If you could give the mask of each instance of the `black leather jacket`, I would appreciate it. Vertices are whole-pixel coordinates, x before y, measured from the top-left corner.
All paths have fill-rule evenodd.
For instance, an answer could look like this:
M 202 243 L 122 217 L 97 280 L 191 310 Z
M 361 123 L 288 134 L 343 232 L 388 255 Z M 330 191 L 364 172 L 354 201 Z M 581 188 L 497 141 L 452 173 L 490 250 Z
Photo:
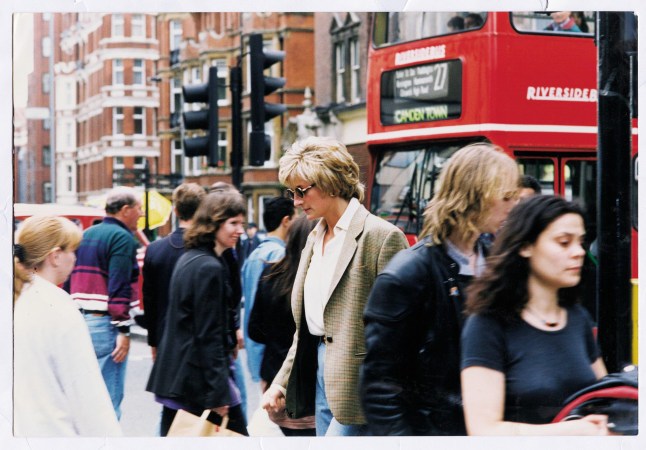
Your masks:
M 370 295 L 364 314 L 367 355 L 362 368 L 360 388 L 363 408 L 371 430 L 376 435 L 466 435 L 462 408 L 460 380 L 460 335 L 464 320 L 463 309 L 465 289 L 471 277 L 459 275 L 459 264 L 449 257 L 442 245 L 434 245 L 427 237 L 412 247 L 397 254 L 377 278 Z

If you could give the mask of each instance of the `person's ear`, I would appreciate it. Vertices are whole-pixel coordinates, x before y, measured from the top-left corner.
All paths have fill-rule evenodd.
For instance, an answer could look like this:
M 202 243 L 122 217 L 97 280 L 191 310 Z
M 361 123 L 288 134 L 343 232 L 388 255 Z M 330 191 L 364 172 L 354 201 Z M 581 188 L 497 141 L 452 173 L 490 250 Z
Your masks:
M 290 225 L 293 220 L 293 216 L 284 216 L 281 220 L 281 225 L 286 228 L 289 228 Z
M 526 258 L 530 258 L 532 255 L 533 246 L 530 244 L 528 244 L 520 248 L 519 254 L 521 257 Z
M 62 251 L 60 247 L 55 247 L 55 248 L 51 250 L 46 259 L 47 259 L 50 264 L 54 267 L 57 267 L 59 263 L 60 252 Z

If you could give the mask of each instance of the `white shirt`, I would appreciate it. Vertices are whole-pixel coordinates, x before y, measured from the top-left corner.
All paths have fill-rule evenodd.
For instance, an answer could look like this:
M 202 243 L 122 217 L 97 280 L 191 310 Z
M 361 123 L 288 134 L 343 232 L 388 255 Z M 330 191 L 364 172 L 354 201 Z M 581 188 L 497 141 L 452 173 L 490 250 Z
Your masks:
M 25 285 L 15 304 L 14 317 L 14 422 L 16 436 L 37 437 L 93 436 L 122 436 L 121 430 L 96 358 L 87 326 L 81 314 L 67 293 L 50 282 L 38 276 L 34 276 L 32 282 Z
M 320 221 L 314 230 L 316 236 L 312 256 L 305 280 L 304 287 L 304 302 L 305 316 L 310 333 L 314 335 L 325 336 L 324 313 L 325 307 L 331 295 L 331 283 L 343 246 L 349 226 L 354 215 L 360 207 L 360 203 L 356 198 L 352 198 L 334 228 L 334 237 L 327 242 L 323 252 L 323 243 L 327 226 L 324 220 Z

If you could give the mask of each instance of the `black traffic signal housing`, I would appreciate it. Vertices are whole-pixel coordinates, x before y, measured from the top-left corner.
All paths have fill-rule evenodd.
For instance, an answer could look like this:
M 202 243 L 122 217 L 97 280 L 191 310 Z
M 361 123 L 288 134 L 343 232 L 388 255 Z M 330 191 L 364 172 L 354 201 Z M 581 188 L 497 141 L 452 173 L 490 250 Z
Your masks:
M 207 156 L 208 164 L 211 167 L 216 167 L 219 161 L 218 148 L 218 84 L 217 67 L 210 67 L 208 80 L 205 84 L 183 86 L 183 93 L 184 103 L 206 103 L 208 108 L 196 111 L 189 111 L 183 112 L 183 124 L 184 130 L 205 130 L 206 134 L 203 136 L 183 139 L 184 154 L 188 157 Z
M 271 146 L 270 140 L 264 131 L 265 122 L 287 111 L 287 107 L 282 104 L 266 103 L 264 97 L 284 86 L 286 81 L 283 77 L 266 77 L 263 71 L 276 63 L 283 61 L 285 56 L 285 51 L 272 51 L 263 49 L 263 38 L 261 34 L 253 34 L 249 36 L 251 92 L 251 129 L 249 151 L 249 164 L 253 166 L 262 166 L 269 157 Z

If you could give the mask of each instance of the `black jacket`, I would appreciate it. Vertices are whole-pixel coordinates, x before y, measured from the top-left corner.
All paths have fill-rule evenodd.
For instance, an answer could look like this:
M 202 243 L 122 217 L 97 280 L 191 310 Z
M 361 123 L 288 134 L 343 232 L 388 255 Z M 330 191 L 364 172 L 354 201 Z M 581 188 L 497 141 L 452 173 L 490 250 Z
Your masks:
M 377 435 L 466 435 L 462 408 L 460 380 L 460 337 L 463 321 L 464 289 L 472 277 L 459 275 L 459 265 L 448 256 L 443 246 L 433 245 L 427 237 L 407 250 L 400 251 L 377 278 L 367 303 L 364 316 L 367 354 L 362 368 L 360 388 L 363 408 L 372 432 Z
M 173 270 L 180 256 L 184 253 L 183 228 L 177 228 L 174 232 L 164 238 L 151 243 L 146 250 L 142 271 L 143 275 L 143 285 L 142 289 L 146 329 L 148 330 L 148 344 L 152 347 L 158 347 L 163 332 L 168 301 L 168 293 Z
M 222 261 L 215 256 L 213 250 L 205 248 L 187 250 L 178 260 L 170 284 L 169 301 L 165 329 L 160 342 L 156 359 L 146 389 L 160 396 L 174 399 L 197 410 L 228 405 L 230 401 L 229 384 L 229 350 L 228 335 L 230 331 L 229 308 L 227 304 L 227 272 Z
M 291 309 L 290 296 L 276 296 L 275 291 L 275 278 L 268 280 L 264 277 L 270 273 L 272 266 L 264 268 L 259 282 L 253 307 L 250 313 L 248 329 L 249 337 L 259 343 L 265 344 L 260 371 L 261 378 L 270 383 L 279 371 L 285 359 L 292 344 L 296 327 Z

